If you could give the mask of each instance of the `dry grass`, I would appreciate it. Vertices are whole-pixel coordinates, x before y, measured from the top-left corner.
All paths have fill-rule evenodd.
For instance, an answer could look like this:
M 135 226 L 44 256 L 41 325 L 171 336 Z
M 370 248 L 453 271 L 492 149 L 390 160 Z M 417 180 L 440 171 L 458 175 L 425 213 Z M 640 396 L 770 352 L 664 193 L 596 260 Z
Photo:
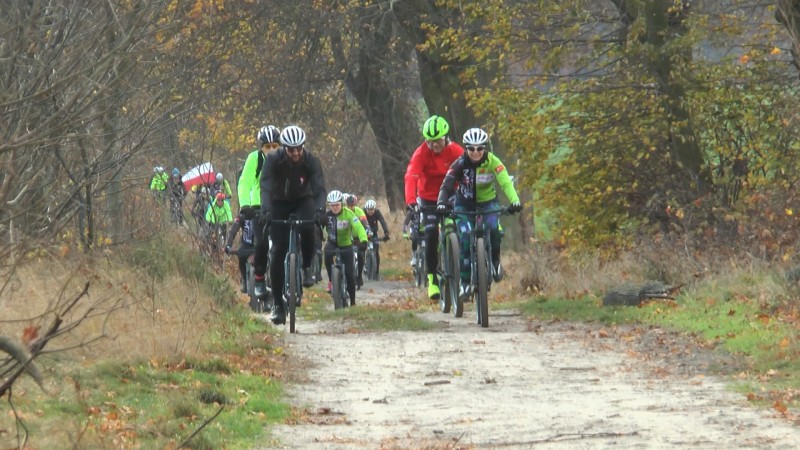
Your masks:
M 46 349 L 73 348 L 69 353 L 87 362 L 115 357 L 157 359 L 196 352 L 201 338 L 207 329 L 207 319 L 213 311 L 213 301 L 196 285 L 174 276 L 170 277 L 159 283 L 149 280 L 141 272 L 124 265 L 112 254 L 94 258 L 77 257 L 73 260 L 34 261 L 18 268 L 12 276 L 10 287 L 0 299 L 0 333 L 20 338 L 27 327 L 47 328 L 54 318 L 52 313 L 82 290 L 85 283 L 89 282 L 88 296 L 82 299 L 77 309 L 65 318 L 67 323 L 80 319 L 85 314 L 89 314 L 80 326 L 52 342 Z

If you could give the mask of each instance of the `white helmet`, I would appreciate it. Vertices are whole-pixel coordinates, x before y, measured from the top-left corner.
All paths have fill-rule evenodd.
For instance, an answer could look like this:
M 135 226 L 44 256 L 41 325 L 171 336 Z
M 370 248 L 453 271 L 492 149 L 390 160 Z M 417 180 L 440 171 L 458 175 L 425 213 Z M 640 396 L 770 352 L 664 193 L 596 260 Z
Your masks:
M 464 133 L 463 138 L 463 143 L 466 145 L 485 145 L 488 141 L 488 134 L 483 130 L 479 128 L 471 128 Z
M 260 144 L 263 145 L 269 143 L 277 143 L 279 139 L 280 131 L 278 128 L 272 125 L 268 125 L 261 128 L 257 134 L 257 138 Z
M 300 127 L 292 125 L 285 128 L 281 131 L 280 136 L 280 143 L 285 146 L 290 147 L 298 147 L 303 145 L 306 139 L 305 133 Z
M 375 209 L 376 207 L 376 203 L 375 201 L 370 199 L 365 204 L 365 209 Z
M 216 180 L 218 181 L 222 181 L 223 179 L 224 178 L 222 173 L 217 173 L 216 176 Z
M 328 193 L 327 198 L 327 202 L 330 203 L 341 203 L 343 199 L 343 195 L 341 191 L 337 190 L 333 190 Z

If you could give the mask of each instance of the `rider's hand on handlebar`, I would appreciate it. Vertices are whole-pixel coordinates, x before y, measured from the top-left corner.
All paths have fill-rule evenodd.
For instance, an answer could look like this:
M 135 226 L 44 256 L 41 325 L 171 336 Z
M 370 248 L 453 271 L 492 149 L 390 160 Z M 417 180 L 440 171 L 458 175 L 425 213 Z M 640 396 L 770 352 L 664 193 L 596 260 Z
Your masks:
M 441 215 L 446 214 L 449 212 L 449 205 L 445 204 L 437 204 L 436 209 L 436 213 Z
M 255 211 L 253 207 L 251 206 L 245 206 L 240 209 L 240 216 L 242 216 L 245 220 L 249 220 L 253 218 L 255 215 Z
M 262 208 L 261 211 L 259 218 L 259 223 L 262 227 L 268 225 L 271 219 L 271 211 L 268 209 Z
M 384 241 L 388 241 L 390 238 L 391 237 L 387 234 L 385 234 L 383 238 Z
M 406 209 L 410 212 L 415 211 L 417 207 L 417 204 L 415 203 L 411 203 L 407 205 Z
M 519 202 L 514 202 L 510 204 L 508 208 L 508 212 L 513 214 L 514 213 L 520 212 L 522 209 L 522 204 Z
M 225 254 L 230 255 L 232 251 L 232 250 L 231 246 L 225 246 L 224 250 Z

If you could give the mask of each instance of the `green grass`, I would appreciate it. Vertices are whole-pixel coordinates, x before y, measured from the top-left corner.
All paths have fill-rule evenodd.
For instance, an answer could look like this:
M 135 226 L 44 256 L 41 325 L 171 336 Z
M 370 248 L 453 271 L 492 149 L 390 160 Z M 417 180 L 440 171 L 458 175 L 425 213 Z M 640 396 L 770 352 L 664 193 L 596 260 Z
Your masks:
M 654 325 L 696 336 L 713 346 L 739 356 L 748 364 L 745 376 L 736 382 L 734 389 L 746 392 L 787 392 L 800 384 L 800 351 L 797 344 L 800 340 L 800 329 L 781 318 L 780 307 L 790 295 L 775 277 L 769 274 L 749 273 L 733 275 L 729 278 L 715 280 L 678 296 L 674 302 L 654 301 L 639 307 L 603 307 L 599 298 L 591 295 L 573 299 L 545 298 L 530 299 L 518 306 L 522 312 L 532 318 L 545 321 L 559 320 L 568 321 L 595 322 L 607 325 L 635 324 Z M 794 400 L 791 405 L 798 406 L 798 401 Z
M 14 401 L 37 448 L 59 448 L 79 440 L 78 448 L 162 448 L 180 443 L 222 408 L 222 412 L 190 442 L 189 448 L 206 449 L 246 449 L 264 441 L 267 424 L 283 421 L 290 415 L 290 406 L 283 401 L 283 384 L 246 365 L 254 360 L 262 360 L 269 364 L 268 356 L 278 350 L 265 342 L 264 336 L 270 336 L 274 329 L 251 319 L 247 313 L 233 309 L 223 313 L 211 328 L 207 356 L 163 361 L 138 361 L 106 360 L 85 366 L 73 367 L 63 373 L 64 382 L 53 395 L 44 395 L 23 383 Z

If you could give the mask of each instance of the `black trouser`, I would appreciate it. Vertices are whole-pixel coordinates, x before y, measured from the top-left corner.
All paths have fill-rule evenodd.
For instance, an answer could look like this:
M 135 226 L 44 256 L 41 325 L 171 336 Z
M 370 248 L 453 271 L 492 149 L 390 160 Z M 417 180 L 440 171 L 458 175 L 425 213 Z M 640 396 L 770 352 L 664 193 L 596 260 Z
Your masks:
M 350 299 L 350 304 L 355 304 L 356 288 L 355 283 L 353 246 L 350 246 L 340 248 L 340 254 L 345 267 L 345 274 L 347 289 Z M 330 240 L 326 242 L 324 250 L 325 256 L 325 265 L 329 282 L 332 282 L 331 273 L 331 269 L 336 251 L 337 247 L 333 241 Z
M 281 300 L 283 293 L 285 272 L 284 267 L 284 261 L 288 250 L 290 226 L 286 224 L 273 224 L 269 233 L 272 238 L 272 261 L 270 268 L 273 298 Z M 273 202 L 271 214 L 273 220 L 287 220 L 291 214 L 296 214 L 298 220 L 313 220 L 316 213 L 316 205 L 312 197 L 308 197 L 294 202 Z M 302 256 L 302 265 L 303 269 L 309 268 L 315 251 L 314 224 L 308 224 L 299 227 L 300 233 L 300 244 Z
M 357 277 L 359 284 L 363 284 L 363 276 L 366 254 L 366 250 L 362 250 L 360 246 L 357 249 L 358 260 L 358 264 Z
M 378 240 L 374 240 L 373 243 L 373 250 L 375 257 L 376 268 L 375 273 L 379 275 L 380 261 L 380 257 L 379 248 L 380 246 Z
M 434 283 L 438 283 L 436 274 L 438 267 L 438 249 L 439 239 L 438 218 L 434 210 L 437 202 L 420 199 L 419 205 L 429 211 L 423 212 L 424 235 L 424 239 L 426 243 L 426 255 L 425 255 L 428 274 L 434 274 Z
M 241 276 L 243 281 L 246 281 L 247 275 L 247 260 L 249 257 L 249 250 L 253 249 L 253 245 L 243 242 L 240 243 L 239 251 L 244 251 L 245 255 L 238 255 L 238 263 Z

